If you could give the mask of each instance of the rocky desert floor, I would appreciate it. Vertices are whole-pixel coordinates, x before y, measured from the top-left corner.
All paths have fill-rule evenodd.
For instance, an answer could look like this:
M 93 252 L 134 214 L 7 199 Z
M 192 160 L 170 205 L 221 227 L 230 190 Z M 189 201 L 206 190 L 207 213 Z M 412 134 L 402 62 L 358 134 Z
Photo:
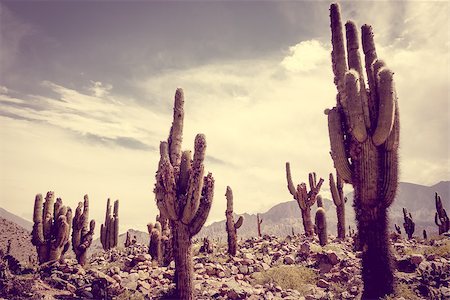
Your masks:
M 196 299 L 359 299 L 362 289 L 360 262 L 361 252 L 353 251 L 353 239 L 350 237 L 342 241 L 331 237 L 328 245 L 321 247 L 315 237 L 307 238 L 302 235 L 290 236 L 282 238 L 267 235 L 261 238 L 254 238 L 239 242 L 239 251 L 235 258 L 226 254 L 226 244 L 213 244 L 213 253 L 199 253 L 200 243 L 193 243 Z M 38 266 L 25 262 L 16 260 L 13 252 L 6 256 L 3 252 L 0 267 L 0 298 L 5 299 L 174 299 L 174 264 L 164 267 L 158 267 L 151 259 L 146 245 L 136 244 L 130 247 L 115 249 L 106 252 L 100 251 L 92 256 L 88 265 L 83 268 L 76 264 L 76 260 L 69 258 L 64 261 Z M 450 240 L 448 236 L 434 237 L 427 240 L 416 239 L 406 240 L 393 233 L 391 239 L 394 258 L 397 293 L 385 299 L 450 299 Z

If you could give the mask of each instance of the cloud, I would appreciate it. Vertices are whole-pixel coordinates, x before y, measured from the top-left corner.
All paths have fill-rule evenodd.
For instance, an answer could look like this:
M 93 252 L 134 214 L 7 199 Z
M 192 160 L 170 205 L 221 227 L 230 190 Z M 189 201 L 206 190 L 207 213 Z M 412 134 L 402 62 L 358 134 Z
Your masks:
M 289 71 L 298 72 L 307 72 L 312 70 L 316 68 L 321 64 L 328 62 L 330 55 L 329 50 L 324 47 L 319 41 L 315 40 L 310 40 L 306 41 L 303 41 L 289 48 L 290 55 L 285 57 L 280 64 Z

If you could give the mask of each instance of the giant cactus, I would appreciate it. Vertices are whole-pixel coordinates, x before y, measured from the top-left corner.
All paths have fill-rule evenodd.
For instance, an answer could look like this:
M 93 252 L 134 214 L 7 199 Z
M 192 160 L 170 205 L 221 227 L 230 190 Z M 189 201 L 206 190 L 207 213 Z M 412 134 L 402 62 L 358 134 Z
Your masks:
M 157 205 L 162 215 L 166 216 L 172 223 L 173 246 L 176 271 L 175 277 L 177 291 L 179 299 L 194 299 L 192 255 L 192 237 L 198 233 L 206 221 L 212 204 L 213 196 L 214 180 L 211 173 L 204 177 L 204 167 L 203 162 L 205 157 L 206 141 L 204 134 L 198 134 L 195 139 L 195 150 L 193 160 L 190 151 L 181 151 L 184 114 L 184 97 L 182 89 L 176 89 L 173 120 L 168 141 L 160 143 L 160 160 L 156 175 L 155 194 Z
M 89 222 L 89 202 L 88 195 L 84 195 L 84 203 L 79 202 L 78 206 L 75 212 L 75 215 L 73 219 L 72 244 L 73 250 L 76 256 L 78 263 L 83 266 L 86 264 L 87 254 L 87 250 L 91 245 L 95 228 L 95 220 L 92 220 Z M 88 222 L 90 227 L 88 229 Z
M 332 4 L 330 8 L 332 51 L 332 65 L 335 78 L 334 82 L 338 90 L 336 106 L 332 110 L 327 110 L 331 153 L 335 168 L 344 181 L 354 186 L 354 205 L 360 239 L 364 250 L 362 256 L 362 275 L 364 283 L 363 299 L 375 299 L 393 292 L 393 275 L 387 230 L 387 209 L 393 202 L 397 191 L 398 177 L 399 112 L 392 71 L 377 57 L 371 25 L 362 25 L 362 46 L 365 57 L 365 65 L 369 90 L 366 89 L 359 51 L 360 47 L 356 25 L 350 21 L 346 23 L 347 61 L 339 5 Z
M 435 222 L 438 227 L 439 231 L 439 235 L 449 231 L 450 229 L 450 221 L 446 211 L 443 207 L 442 203 L 441 198 L 436 191 L 435 196 L 436 211 L 435 216 Z
M 241 226 L 243 222 L 243 216 L 240 216 L 236 222 L 234 222 L 233 211 L 233 194 L 231 188 L 227 185 L 226 192 L 227 208 L 225 212 L 226 218 L 226 228 L 228 239 L 228 253 L 233 256 L 235 256 L 237 251 L 237 231 Z
M 337 219 L 337 228 L 338 238 L 345 239 L 345 204 L 347 200 L 343 193 L 343 182 L 338 172 L 336 178 L 336 183 L 332 173 L 329 173 L 329 183 L 333 201 L 336 207 Z
M 324 180 L 321 177 L 318 183 L 316 181 L 316 173 L 309 173 L 309 180 L 310 190 L 311 191 L 307 192 L 307 188 L 305 183 L 298 184 L 296 190 L 292 180 L 290 168 L 290 163 L 286 161 L 286 173 L 288 190 L 297 202 L 301 210 L 302 217 L 304 230 L 307 236 L 312 236 L 314 233 L 314 228 L 313 223 L 311 219 L 311 208 L 314 204 L 317 196 L 320 190 L 322 184 Z
M 326 216 L 325 211 L 322 207 L 319 207 L 316 212 L 315 217 L 315 222 L 317 234 L 319 238 L 319 242 L 321 246 L 325 246 L 326 245 L 328 241 L 327 230 Z
M 114 209 L 111 215 L 111 209 L 110 200 L 108 197 L 105 216 L 105 223 L 101 225 L 100 236 L 101 243 L 104 250 L 109 250 L 117 246 L 118 242 L 119 226 L 119 200 L 114 201 Z
M 404 220 L 403 226 L 408 237 L 408 239 L 411 239 L 413 234 L 415 230 L 415 224 L 412 217 L 411 213 L 408 214 L 406 208 L 403 208 Z
M 42 264 L 46 262 L 59 260 L 68 249 L 70 247 L 70 243 L 69 239 L 72 220 L 72 212 L 69 207 L 63 206 L 61 198 L 57 198 L 56 203 L 54 200 L 54 192 L 49 191 L 46 195 L 44 204 L 43 201 L 42 194 L 37 194 L 35 198 L 33 218 L 34 223 L 32 233 L 32 244 L 36 247 L 38 255 L 39 263 Z

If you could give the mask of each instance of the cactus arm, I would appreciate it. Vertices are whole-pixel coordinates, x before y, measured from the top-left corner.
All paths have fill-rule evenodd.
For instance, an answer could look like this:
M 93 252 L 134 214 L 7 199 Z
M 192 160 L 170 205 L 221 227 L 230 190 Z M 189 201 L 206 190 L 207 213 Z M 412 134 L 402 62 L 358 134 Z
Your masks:
M 187 150 L 188 151 L 183 151 L 181 161 L 180 169 L 180 173 L 178 185 L 178 191 L 180 194 L 184 194 L 187 192 L 189 181 L 190 176 L 192 172 L 192 160 L 191 151 Z
M 297 192 L 293 183 L 291 173 L 290 167 L 290 163 L 288 162 L 286 162 L 286 174 L 288 189 L 292 196 L 293 194 L 294 198 L 297 197 Z
M 175 171 L 171 164 L 169 159 L 168 146 L 167 142 L 160 142 L 160 159 L 159 168 L 157 174 L 157 180 L 156 184 L 155 189 L 156 198 L 158 207 L 162 206 L 165 208 L 161 211 L 168 214 L 167 215 L 170 219 L 177 220 L 178 216 L 175 205 L 176 198 Z
M 361 101 L 361 95 L 366 93 L 365 90 L 361 92 L 359 73 L 352 69 L 345 74 L 345 84 L 347 96 L 348 108 L 348 112 L 349 116 L 351 133 L 354 138 L 359 142 L 364 142 L 367 138 L 367 133 L 365 123 L 364 113 Z
M 313 174 L 314 173 L 309 173 L 308 178 L 309 180 L 310 190 L 314 190 L 316 186 L 315 173 Z
M 32 233 L 32 244 L 36 246 L 40 246 L 44 243 L 43 224 L 42 220 L 43 210 L 43 203 L 42 194 L 37 194 L 35 198 L 35 201 L 33 215 L 33 221 L 34 223 Z
M 204 170 L 203 161 L 205 157 L 206 144 L 206 140 L 204 134 L 198 134 L 195 139 L 195 149 L 193 162 L 192 167 L 192 173 L 189 180 L 189 185 L 187 195 L 187 201 L 184 207 L 183 216 L 181 220 L 183 223 L 188 224 L 194 217 L 199 207 L 201 194 L 204 180 L 203 179 Z
M 298 196 L 296 200 L 302 210 L 306 210 L 307 206 L 307 197 L 306 186 L 304 183 L 300 183 L 302 184 L 297 185 L 297 194 Z
M 331 149 L 331 155 L 336 169 L 341 176 L 344 181 L 348 183 L 352 183 L 352 172 L 350 164 L 347 158 L 344 142 L 344 135 L 342 129 L 342 124 L 341 115 L 337 109 L 338 108 L 334 108 L 328 111 L 328 122 L 329 134 Z
M 386 141 L 390 134 L 394 124 L 395 110 L 395 97 L 393 77 L 393 72 L 386 68 L 382 68 L 378 73 L 377 79 L 378 83 L 378 93 L 380 102 L 379 105 L 379 112 L 377 126 L 373 135 L 372 138 L 373 143 L 377 146 L 381 145 Z
M 211 173 L 208 173 L 208 175 L 204 177 L 204 183 L 203 185 L 199 208 L 195 216 L 191 222 L 189 230 L 191 237 L 196 235 L 201 229 L 206 221 L 210 211 L 214 195 L 214 179 Z
M 339 94 L 342 94 L 344 91 L 344 76 L 347 70 L 347 66 L 345 54 L 345 49 L 343 33 L 340 11 L 339 5 L 335 4 L 331 4 L 330 9 L 331 28 L 332 50 L 332 64 L 334 76 L 334 82 L 338 89 Z
M 181 159 L 181 150 L 183 129 L 184 113 L 184 93 L 182 89 L 178 88 L 176 91 L 174 105 L 173 120 L 168 141 L 168 145 L 170 156 L 170 162 L 176 171 L 180 165 Z
M 439 224 L 439 219 L 437 211 L 435 214 L 435 224 L 440 227 L 442 224 L 443 223 Z
M 238 229 L 242 226 L 244 218 L 242 217 L 244 216 L 240 216 L 236 222 L 234 226 L 236 230 L 237 229 Z
M 334 203 L 337 207 L 338 206 L 342 204 L 342 199 L 341 199 L 336 186 L 333 175 L 331 172 L 329 175 L 329 179 L 330 189 Z
M 52 224 L 53 217 L 53 213 L 52 211 L 54 204 L 54 193 L 50 191 L 51 192 L 48 192 L 45 198 L 43 214 L 43 231 L 44 239 L 46 240 L 50 240 Z

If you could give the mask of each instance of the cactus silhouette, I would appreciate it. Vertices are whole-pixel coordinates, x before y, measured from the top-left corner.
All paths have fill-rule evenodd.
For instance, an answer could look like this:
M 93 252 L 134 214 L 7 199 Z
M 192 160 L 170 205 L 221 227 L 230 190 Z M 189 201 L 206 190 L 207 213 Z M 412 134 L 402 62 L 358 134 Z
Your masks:
M 408 237 L 408 239 L 411 239 L 415 229 L 415 224 L 413 221 L 413 219 L 411 213 L 408 214 L 406 208 L 403 208 L 404 220 L 403 226 Z
M 234 222 L 233 211 L 233 195 L 232 190 L 228 185 L 226 191 L 227 208 L 225 212 L 226 218 L 226 228 L 228 239 L 228 253 L 233 256 L 235 256 L 237 251 L 237 230 L 242 226 L 243 222 L 243 216 L 240 216 L 236 222 Z
M 257 214 L 257 223 L 258 237 L 261 237 L 262 236 L 261 231 L 261 225 L 263 221 L 262 217 L 261 219 L 260 216 L 261 215 Z
M 37 194 L 35 198 L 33 218 L 34 223 L 32 233 L 32 244 L 36 247 L 40 264 L 51 261 L 59 260 L 70 247 L 70 243 L 69 239 L 72 221 L 72 212 L 69 207 L 63 206 L 61 198 L 57 198 L 56 203 L 54 199 L 54 192 L 48 191 L 46 195 L 44 204 L 43 201 L 42 194 Z
M 423 237 L 426 241 L 427 239 L 427 233 L 425 229 L 423 229 Z
M 87 249 L 91 246 L 93 238 L 95 227 L 95 221 L 93 220 L 89 221 L 89 202 L 88 195 L 84 195 L 84 202 L 79 202 L 78 206 L 75 212 L 75 216 L 73 217 L 72 234 L 72 244 L 73 250 L 76 256 L 78 263 L 83 266 L 86 264 L 87 256 Z
M 336 184 L 332 173 L 329 173 L 329 183 L 333 201 L 336 207 L 337 219 L 337 228 L 338 238 L 345 239 L 346 232 L 345 231 L 345 204 L 347 200 L 343 193 L 343 182 L 338 173 L 336 177 Z
M 111 214 L 111 209 L 110 200 L 108 197 L 105 216 L 105 223 L 101 225 L 100 234 L 100 238 L 102 246 L 104 250 L 109 250 L 117 246 L 118 241 L 119 221 L 119 200 L 114 201 L 114 207 L 113 214 Z
M 401 230 L 400 226 L 399 226 L 396 224 L 394 224 L 395 229 L 398 234 L 401 235 Z
M 314 233 L 314 229 L 313 224 L 311 218 L 311 206 L 313 206 L 322 184 L 324 180 L 321 177 L 318 183 L 316 181 L 316 173 L 309 173 L 309 178 L 310 190 L 308 193 L 305 182 L 297 185 L 297 190 L 294 186 L 292 179 L 290 167 L 290 163 L 286 161 L 286 174 L 288 189 L 291 194 L 297 202 L 301 210 L 302 217 L 304 229 L 307 236 L 312 236 Z
M 206 221 L 210 210 L 213 198 L 214 180 L 211 173 L 204 177 L 204 164 L 206 141 L 204 134 L 198 134 L 195 139 L 193 160 L 190 151 L 181 151 L 184 115 L 184 97 L 182 89 L 177 89 L 175 95 L 173 121 L 168 140 L 160 143 L 160 159 L 156 175 L 155 194 L 156 202 L 161 214 L 165 216 L 171 221 L 175 264 L 175 279 L 178 298 L 183 299 L 194 299 L 192 253 L 192 239 L 200 230 Z
M 391 255 L 388 240 L 387 208 L 393 203 L 397 191 L 398 179 L 399 112 L 392 71 L 386 67 L 384 62 L 377 57 L 371 25 L 362 25 L 362 46 L 365 57 L 365 65 L 369 90 L 365 86 L 363 69 L 359 52 L 360 45 L 356 25 L 350 21 L 345 24 L 347 47 L 345 47 L 339 5 L 331 3 L 330 10 L 332 50 L 332 64 L 334 75 L 334 82 L 337 88 L 336 106 L 330 110 L 324 110 L 328 117 L 328 122 L 331 153 L 335 168 L 344 181 L 354 186 L 354 204 L 359 236 L 363 251 L 362 257 L 363 299 L 377 299 L 393 292 L 394 287 Z
M 315 222 L 318 238 L 319 236 L 319 242 L 321 246 L 325 246 L 327 243 L 327 228 L 325 210 L 321 207 L 317 209 L 315 216 Z
M 435 196 L 435 202 L 436 208 L 435 219 L 435 223 L 438 227 L 439 236 L 443 233 L 448 232 L 450 229 L 450 221 L 446 211 L 443 207 L 442 203 L 441 198 L 436 191 Z

